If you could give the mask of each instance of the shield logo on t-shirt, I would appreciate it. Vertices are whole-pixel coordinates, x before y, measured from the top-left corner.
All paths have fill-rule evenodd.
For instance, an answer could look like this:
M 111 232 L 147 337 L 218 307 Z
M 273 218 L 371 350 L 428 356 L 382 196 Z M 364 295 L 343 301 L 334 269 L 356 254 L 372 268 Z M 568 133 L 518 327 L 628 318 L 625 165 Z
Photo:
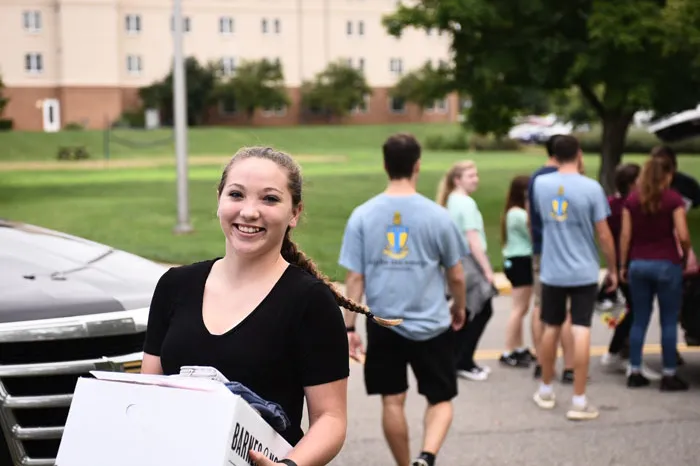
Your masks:
M 401 215 L 399 212 L 395 212 L 393 219 L 393 224 L 387 227 L 386 235 L 387 239 L 387 244 L 384 250 L 384 254 L 394 259 L 402 259 L 406 257 L 409 251 L 407 247 L 407 243 L 409 232 L 409 228 L 401 224 Z
M 552 210 L 550 214 L 554 219 L 558 221 L 562 221 L 566 220 L 567 216 L 567 211 L 569 203 L 567 199 L 564 195 L 564 190 L 563 186 L 559 186 L 558 194 L 551 202 Z

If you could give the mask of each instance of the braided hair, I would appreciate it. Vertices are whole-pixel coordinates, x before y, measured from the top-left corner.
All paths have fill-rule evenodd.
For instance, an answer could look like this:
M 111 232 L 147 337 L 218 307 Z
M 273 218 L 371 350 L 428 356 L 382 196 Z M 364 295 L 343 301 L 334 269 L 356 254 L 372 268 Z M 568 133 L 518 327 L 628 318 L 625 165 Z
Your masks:
M 368 318 L 383 326 L 390 327 L 401 323 L 402 319 L 385 319 L 375 316 L 366 306 L 357 303 L 344 296 L 334 285 L 328 277 L 319 270 L 315 263 L 300 250 L 290 237 L 291 228 L 287 227 L 281 248 L 281 255 L 286 261 L 299 267 L 324 282 L 332 292 L 338 305 L 352 312 L 363 314 Z M 302 183 L 301 168 L 291 156 L 283 152 L 267 147 L 254 146 L 241 148 L 232 158 L 223 170 L 218 189 L 219 194 L 223 192 L 228 172 L 235 162 L 247 158 L 258 158 L 272 161 L 287 172 L 288 186 L 292 199 L 292 204 L 295 208 L 300 205 L 302 198 Z

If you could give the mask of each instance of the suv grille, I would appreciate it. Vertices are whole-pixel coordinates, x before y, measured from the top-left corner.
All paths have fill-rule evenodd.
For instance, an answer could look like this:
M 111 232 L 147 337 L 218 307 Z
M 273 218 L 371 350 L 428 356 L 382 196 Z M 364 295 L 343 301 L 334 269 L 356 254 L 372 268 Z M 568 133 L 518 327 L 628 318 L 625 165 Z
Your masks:
M 38 466 L 53 466 L 75 386 L 79 377 L 90 376 L 89 370 L 109 370 L 135 372 L 139 371 L 145 332 L 74 339 L 0 343 L 0 426 L 11 447 L 12 458 L 16 464 Z

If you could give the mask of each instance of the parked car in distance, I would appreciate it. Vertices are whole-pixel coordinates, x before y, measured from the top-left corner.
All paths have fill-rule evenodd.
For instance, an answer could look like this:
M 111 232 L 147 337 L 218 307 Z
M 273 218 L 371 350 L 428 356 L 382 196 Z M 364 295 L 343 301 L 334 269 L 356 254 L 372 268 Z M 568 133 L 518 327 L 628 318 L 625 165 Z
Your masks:
M 77 379 L 92 370 L 140 372 L 143 345 L 150 301 L 157 282 L 168 267 L 126 252 L 85 239 L 32 225 L 0 219 L 0 435 L 0 465 L 25 466 L 53 466 Z

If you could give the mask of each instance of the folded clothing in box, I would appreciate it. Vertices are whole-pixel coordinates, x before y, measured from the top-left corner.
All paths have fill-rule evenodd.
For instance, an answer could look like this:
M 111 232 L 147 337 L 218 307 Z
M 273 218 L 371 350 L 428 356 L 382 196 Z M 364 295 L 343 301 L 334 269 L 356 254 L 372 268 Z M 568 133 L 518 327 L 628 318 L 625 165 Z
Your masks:
M 253 391 L 241 383 L 230 381 L 214 367 L 206 366 L 182 366 L 179 376 L 211 379 L 224 383 L 229 390 L 242 398 L 254 409 L 260 414 L 263 419 L 279 433 L 283 432 L 290 426 L 291 422 L 281 406 L 276 403 L 268 401 L 262 398 Z

